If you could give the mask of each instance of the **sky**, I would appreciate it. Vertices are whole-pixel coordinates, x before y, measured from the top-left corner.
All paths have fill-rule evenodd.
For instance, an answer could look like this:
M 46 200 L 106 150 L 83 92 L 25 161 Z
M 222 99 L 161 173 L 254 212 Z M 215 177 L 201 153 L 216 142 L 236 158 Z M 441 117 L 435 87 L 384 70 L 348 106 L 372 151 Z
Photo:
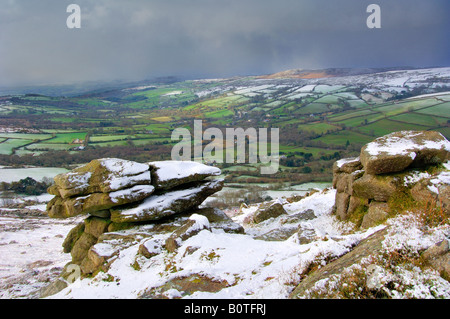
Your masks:
M 186 78 L 219 78 L 240 75 L 255 75 L 268 74 L 290 69 L 306 69 L 362 67 L 385 67 L 408 66 L 417 67 L 450 66 L 449 20 L 450 0 L 205 0 L 0 0 L 0 86 L 67 84 L 91 81 L 135 81 L 164 76 L 174 76 Z M 366 22 L 370 14 L 365 11 L 370 3 L 379 4 L 381 11 L 381 29 L 368 29 Z M 79 4 L 81 28 L 68 29 L 66 21 L 71 14 L 66 11 L 68 4 Z

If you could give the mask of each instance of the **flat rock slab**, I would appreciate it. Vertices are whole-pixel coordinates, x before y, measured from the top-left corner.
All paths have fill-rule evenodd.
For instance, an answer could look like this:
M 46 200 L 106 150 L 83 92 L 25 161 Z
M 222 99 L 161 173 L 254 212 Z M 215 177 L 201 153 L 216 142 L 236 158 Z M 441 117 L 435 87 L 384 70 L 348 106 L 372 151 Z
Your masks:
M 205 182 L 197 186 L 186 189 L 171 191 L 158 195 L 152 195 L 146 199 L 140 204 L 131 208 L 111 210 L 111 220 L 116 223 L 137 222 L 143 222 L 162 219 L 162 218 L 187 211 L 196 207 L 202 203 L 206 198 L 221 190 L 223 186 L 223 180 L 213 180 L 215 181 Z
M 150 185 L 137 185 L 133 187 L 109 193 L 94 193 L 84 196 L 64 199 L 60 197 L 56 197 L 51 201 L 47 205 L 48 216 L 52 218 L 66 218 L 84 214 L 93 213 L 110 209 L 111 208 L 140 201 L 146 198 L 152 194 L 154 190 L 154 187 Z
M 311 273 L 298 285 L 290 295 L 290 298 L 296 299 L 300 298 L 306 294 L 308 290 L 314 287 L 315 283 L 319 281 L 341 273 L 347 268 L 355 264 L 360 263 L 362 259 L 374 254 L 380 251 L 382 247 L 382 243 L 387 233 L 386 227 L 382 230 L 378 231 L 360 242 L 353 250 L 334 261 L 326 265 L 318 270 Z
M 54 177 L 56 188 L 59 192 L 61 197 L 66 198 L 76 196 L 81 196 L 93 193 L 107 193 L 138 185 L 150 184 L 151 180 L 149 165 L 121 159 L 111 158 L 95 159 L 89 163 L 70 172 L 58 175 Z M 55 188 L 52 188 L 52 193 L 55 193 Z
M 381 174 L 402 171 L 409 167 L 422 167 L 427 165 L 443 163 L 450 151 L 450 143 L 441 133 L 433 131 L 402 131 L 392 133 L 376 139 L 362 147 L 360 155 L 360 160 L 367 174 Z
M 152 182 L 158 189 L 170 189 L 185 184 L 204 180 L 207 177 L 221 175 L 221 170 L 218 168 L 195 162 L 191 161 L 156 161 L 147 164 L 151 167 Z

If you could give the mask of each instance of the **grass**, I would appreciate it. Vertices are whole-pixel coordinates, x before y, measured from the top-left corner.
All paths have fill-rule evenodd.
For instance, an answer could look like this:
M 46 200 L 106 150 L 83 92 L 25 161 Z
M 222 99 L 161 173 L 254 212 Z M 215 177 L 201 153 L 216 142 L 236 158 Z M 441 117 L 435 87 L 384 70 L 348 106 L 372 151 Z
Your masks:
M 330 111 L 330 108 L 327 107 L 327 104 L 319 103 L 315 103 L 315 102 L 307 105 L 296 110 L 295 113 L 300 114 L 309 114 L 322 113 Z
M 86 132 L 74 132 L 72 133 L 60 133 L 56 134 L 56 136 L 50 140 L 46 141 L 46 143 L 53 144 L 70 144 L 76 139 L 85 140 L 86 136 Z
M 450 119 L 450 102 L 446 102 L 432 107 L 419 110 L 418 113 L 420 113 L 437 116 L 445 117 L 449 119 Z
M 94 135 L 89 137 L 89 142 L 93 143 L 100 142 L 104 142 L 117 141 L 124 140 L 132 136 L 126 135 Z
M 52 135 L 50 134 L 39 134 L 19 133 L 0 133 L 0 138 L 22 139 L 31 140 L 43 140 L 52 138 Z
M 279 148 L 279 152 L 282 153 L 286 154 L 298 152 L 309 153 L 313 154 L 314 157 L 321 156 L 322 153 L 326 155 L 330 155 L 334 154 L 335 150 L 326 149 L 310 147 L 301 147 L 284 145 L 280 145 Z
M 33 140 L 17 139 L 9 139 L 5 141 L 4 140 L 1 144 L 0 142 L 0 154 L 7 155 L 12 154 L 13 150 L 13 149 L 18 148 L 25 145 L 29 144 L 33 142 Z
M 394 120 L 408 123 L 413 124 L 415 124 L 427 126 L 434 126 L 439 125 L 438 121 L 432 116 L 427 115 L 418 113 L 405 113 L 389 118 L 392 120 Z
M 28 145 L 26 148 L 29 150 L 69 150 L 75 147 L 76 147 L 76 145 L 72 145 L 65 143 L 66 144 L 46 143 L 33 143 L 35 144 Z
M 155 117 L 151 119 L 158 122 L 168 122 L 172 121 L 172 118 L 167 116 L 162 116 L 160 117 Z
M 205 115 L 206 118 L 220 118 L 234 115 L 234 112 L 230 110 L 226 109 L 222 110 L 214 111 L 210 112 L 206 112 Z
M 407 130 L 426 130 L 430 127 L 413 124 L 399 122 L 393 121 L 386 119 L 384 119 L 368 125 L 359 127 L 359 130 L 365 133 L 372 135 L 372 132 L 376 136 L 380 136 L 388 134 L 396 131 Z
M 352 110 L 334 115 L 328 117 L 329 120 L 333 122 L 337 122 L 354 118 L 359 117 L 363 117 L 367 118 L 369 116 L 377 114 L 372 111 L 373 110 L 367 109 L 362 109 L 364 110 L 356 111 Z
M 348 140 L 350 143 L 365 144 L 373 140 L 375 138 L 356 132 L 349 131 L 341 131 L 326 135 L 314 140 L 323 142 L 330 145 L 330 146 L 337 145 L 345 146 Z
M 311 131 L 320 134 L 326 133 L 327 131 L 331 131 L 335 130 L 340 129 L 340 127 L 333 125 L 325 123 L 313 123 L 309 124 L 302 124 L 298 125 L 298 129 L 300 130 L 307 131 Z
M 321 97 L 314 102 L 318 103 L 333 104 L 337 104 L 342 97 L 337 96 L 333 95 L 326 95 Z

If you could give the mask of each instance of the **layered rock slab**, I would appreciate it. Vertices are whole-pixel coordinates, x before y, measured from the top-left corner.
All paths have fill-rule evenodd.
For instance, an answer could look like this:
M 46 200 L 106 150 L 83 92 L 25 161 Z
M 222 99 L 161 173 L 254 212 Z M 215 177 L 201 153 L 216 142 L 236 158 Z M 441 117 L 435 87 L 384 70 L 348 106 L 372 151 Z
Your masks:
M 215 181 L 205 182 L 187 189 L 176 190 L 157 195 L 152 195 L 135 207 L 122 209 L 113 209 L 111 212 L 111 220 L 118 223 L 135 222 L 143 222 L 156 220 L 189 210 L 198 206 L 208 197 L 222 189 L 223 185 L 223 180 L 213 180 Z
M 432 164 L 432 165 L 441 163 L 445 161 L 447 154 L 450 150 L 450 143 L 441 133 L 433 131 L 402 131 L 395 132 L 379 138 L 365 145 L 361 150 L 360 159 L 367 174 L 382 174 L 402 171 L 411 166 L 416 167 L 421 167 Z
M 107 193 L 112 192 L 137 185 L 150 184 L 151 177 L 148 165 L 126 160 L 114 158 L 95 159 L 87 164 L 71 171 L 72 172 L 57 175 L 54 179 L 59 195 L 63 198 L 67 198 L 75 196 L 81 196 L 93 193 Z M 57 195 L 53 187 L 52 194 Z
M 208 166 L 200 163 L 188 161 L 156 161 L 154 162 L 149 162 L 153 184 L 159 189 L 165 189 L 165 190 L 177 187 L 180 185 L 201 181 L 210 176 L 217 176 L 221 174 L 221 169 L 212 166 Z

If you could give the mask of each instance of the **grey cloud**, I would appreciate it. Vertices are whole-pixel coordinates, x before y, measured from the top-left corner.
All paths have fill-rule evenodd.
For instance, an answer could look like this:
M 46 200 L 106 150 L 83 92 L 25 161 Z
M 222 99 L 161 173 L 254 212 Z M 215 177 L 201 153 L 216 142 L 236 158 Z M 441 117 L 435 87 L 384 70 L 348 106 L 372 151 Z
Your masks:
M 332 1 L 320 0 L 126 0 L 2 0 L 3 4 L 0 13 L 0 85 L 62 83 L 95 80 L 136 80 L 164 75 L 197 76 L 223 76 L 270 73 L 293 68 L 397 66 L 402 65 L 418 66 L 449 65 L 450 61 L 448 38 L 449 23 L 446 15 L 450 6 L 446 0 L 375 0 L 371 1 L 351 0 Z M 367 5 L 374 2 L 382 7 L 382 29 L 370 30 L 365 26 Z M 65 23 L 67 17 L 66 8 L 69 3 L 79 3 L 82 11 L 82 29 L 68 30 Z

